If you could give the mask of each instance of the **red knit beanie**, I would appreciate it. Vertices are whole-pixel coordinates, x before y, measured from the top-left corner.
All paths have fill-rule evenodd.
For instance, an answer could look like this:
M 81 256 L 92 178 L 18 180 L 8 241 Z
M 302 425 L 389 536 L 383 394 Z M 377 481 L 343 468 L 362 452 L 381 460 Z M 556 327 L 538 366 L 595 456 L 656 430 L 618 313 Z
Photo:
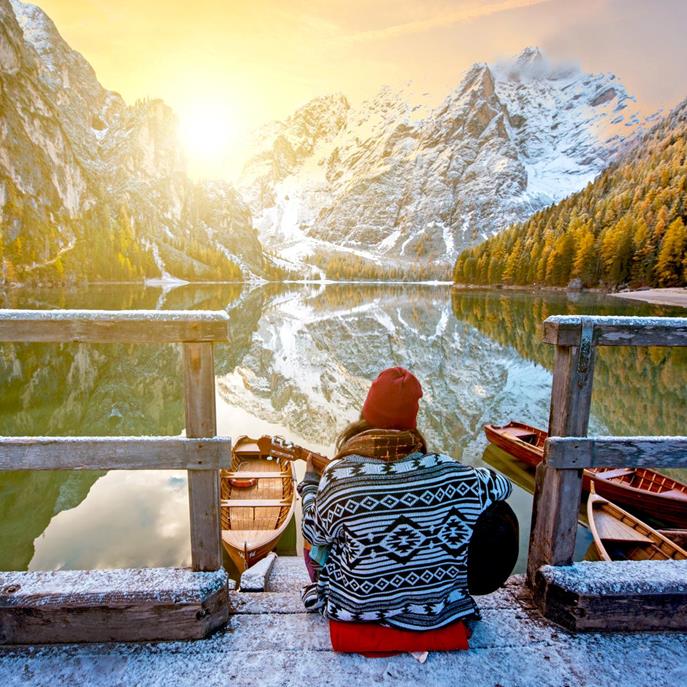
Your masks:
M 419 408 L 418 400 L 423 396 L 421 385 L 415 376 L 407 370 L 401 367 L 393 367 L 381 372 L 371 386 L 362 409 L 362 417 L 375 428 L 406 430 L 416 428 L 416 421 Z

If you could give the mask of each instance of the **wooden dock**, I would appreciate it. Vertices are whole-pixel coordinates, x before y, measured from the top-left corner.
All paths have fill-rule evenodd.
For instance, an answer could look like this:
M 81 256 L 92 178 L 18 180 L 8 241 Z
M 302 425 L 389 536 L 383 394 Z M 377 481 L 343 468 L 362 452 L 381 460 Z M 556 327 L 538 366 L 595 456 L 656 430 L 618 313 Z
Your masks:
M 258 595 L 230 592 L 221 566 L 219 470 L 229 466 L 231 439 L 216 436 L 213 342 L 228 342 L 226 312 L 176 311 L 4 311 L 0 311 L 0 342 L 180 343 L 184 352 L 186 437 L 0 437 L 0 470 L 85 469 L 188 469 L 192 571 L 160 570 L 156 575 L 142 571 L 95 571 L 42 573 L 5 573 L 0 576 L 0 644 L 197 639 L 229 624 L 205 643 L 130 646 L 94 645 L 101 648 L 1 649 L 0 673 L 10 666 L 2 685 L 39 673 L 52 685 L 62 671 L 86 665 L 93 656 L 111 657 L 97 665 L 116 678 L 113 684 L 172 684 L 186 672 L 178 657 L 193 667 L 188 683 L 241 684 L 242 676 L 250 674 L 250 684 L 274 684 L 309 683 L 328 675 L 333 683 L 387 679 L 360 658 L 332 654 L 324 620 L 304 613 L 296 589 L 304 580 L 304 564 L 298 559 L 275 566 L 269 591 Z M 583 684 L 590 673 L 580 665 L 598 671 L 589 684 L 601 684 L 615 672 L 638 664 L 633 652 L 656 641 L 666 656 L 647 655 L 640 670 L 642 684 L 684 682 L 684 635 L 664 635 L 661 630 L 687 630 L 687 575 L 681 561 L 642 561 L 642 567 L 571 566 L 582 486 L 582 468 L 598 466 L 687 467 L 687 437 L 587 437 L 596 347 L 601 346 L 687 346 L 687 318 L 570 317 L 551 317 L 544 322 L 544 341 L 556 346 L 549 430 L 542 463 L 537 468 L 526 586 L 518 577 L 497 593 L 481 600 L 485 620 L 476 626 L 471 652 L 437 656 L 432 684 L 453 684 L 457 670 L 472 684 Z M 568 634 L 549 620 L 574 630 L 659 630 L 659 634 L 640 635 L 628 643 L 624 635 L 601 641 Z M 141 662 L 168 679 L 134 674 Z M 84 677 L 72 671 L 63 683 L 84 682 Z M 668 678 L 673 665 L 682 672 L 682 680 Z M 420 680 L 419 668 L 411 664 L 407 674 Z M 678 636 L 679 661 L 671 654 Z M 573 673 L 561 682 L 567 666 Z
M 366 659 L 360 656 L 336 654 L 331 649 L 326 621 L 318 615 L 304 613 L 298 590 L 307 578 L 302 558 L 279 557 L 268 580 L 267 593 L 228 593 L 231 612 L 228 625 L 205 640 L 126 644 L 103 644 L 0 648 L 0 683 L 3 687 L 73 685 L 170 687 L 181 685 L 212 687 L 283 687 L 319 684 L 329 687 L 382 684 L 442 687 L 464 684 L 474 687 L 538 687 L 574 685 L 578 687 L 626 687 L 683 684 L 685 675 L 685 635 L 677 633 L 570 633 L 543 619 L 532 604 L 522 577 L 511 578 L 505 587 L 494 594 L 477 598 L 484 619 L 475 625 L 469 652 L 432 653 L 423 665 L 407 654 L 385 659 Z

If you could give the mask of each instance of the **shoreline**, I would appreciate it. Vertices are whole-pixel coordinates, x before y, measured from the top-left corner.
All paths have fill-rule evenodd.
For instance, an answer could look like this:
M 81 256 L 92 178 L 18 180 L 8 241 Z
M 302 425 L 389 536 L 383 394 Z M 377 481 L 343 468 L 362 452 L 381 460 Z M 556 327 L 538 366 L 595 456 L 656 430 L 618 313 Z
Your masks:
M 687 308 L 687 288 L 683 287 L 668 287 L 664 288 L 655 288 L 642 290 L 611 293 L 607 294 L 617 298 L 622 298 L 627 300 L 640 301 L 660 305 L 664 305 Z
M 520 285 L 483 285 L 454 283 L 453 288 L 457 290 L 486 290 L 511 291 L 531 293 L 545 292 L 578 294 L 583 293 L 591 293 L 629 300 L 644 302 L 656 305 L 662 305 L 687 308 L 687 287 L 677 287 L 647 288 L 630 291 L 614 292 L 599 288 L 570 289 L 558 286 Z

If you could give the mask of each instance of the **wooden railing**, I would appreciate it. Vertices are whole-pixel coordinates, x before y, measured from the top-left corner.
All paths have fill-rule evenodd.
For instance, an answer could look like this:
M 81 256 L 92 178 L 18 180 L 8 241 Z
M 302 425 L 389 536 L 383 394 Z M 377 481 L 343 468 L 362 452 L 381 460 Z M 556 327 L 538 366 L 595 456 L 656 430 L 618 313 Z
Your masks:
M 97 470 L 134 469 L 187 469 L 188 473 L 192 566 L 194 571 L 212 571 L 221 568 L 219 469 L 230 465 L 231 439 L 216 436 L 215 392 L 213 343 L 228 341 L 228 315 L 221 311 L 54 311 L 0 310 L 0 342 L 167 343 L 182 343 L 184 355 L 186 437 L 0 437 L 0 471 L 14 470 L 81 469 Z
M 582 468 L 599 466 L 687 467 L 687 437 L 607 437 L 587 438 L 596 346 L 687 346 L 687 318 L 661 318 L 554 316 L 544 321 L 544 341 L 556 346 L 549 424 L 549 438 L 546 442 L 543 461 L 537 468 L 527 571 L 528 583 L 533 586 L 537 570 L 543 565 L 568 565 L 572 562 L 582 490 Z

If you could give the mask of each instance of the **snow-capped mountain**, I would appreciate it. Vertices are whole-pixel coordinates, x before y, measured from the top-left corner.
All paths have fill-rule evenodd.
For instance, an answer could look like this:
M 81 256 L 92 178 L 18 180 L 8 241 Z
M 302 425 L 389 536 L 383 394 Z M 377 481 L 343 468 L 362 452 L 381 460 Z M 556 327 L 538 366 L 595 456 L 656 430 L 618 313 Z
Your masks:
M 247 160 L 238 186 L 252 211 L 261 239 L 274 251 L 295 259 L 320 251 L 343 251 L 367 257 L 379 265 L 434 260 L 451 264 L 459 251 L 583 187 L 597 175 L 624 143 L 642 124 L 624 87 L 612 74 L 590 75 L 573 66 L 551 65 L 536 48 L 528 48 L 513 60 L 493 65 L 475 64 L 439 106 L 431 108 L 404 94 L 385 89 L 356 109 L 341 95 L 315 99 L 284 121 L 273 123 L 257 133 L 254 154 Z
M 386 270 L 436 264 L 441 271 L 451 265 L 459 251 L 583 187 L 607 164 L 628 139 L 643 127 L 631 98 L 613 75 L 589 75 L 572 66 L 551 66 L 538 50 L 530 48 L 513 60 L 494 65 L 476 64 L 439 106 L 430 106 L 410 93 L 383 88 L 374 98 L 354 108 L 342 94 L 316 98 L 282 122 L 273 122 L 258 131 L 239 183 L 241 195 L 227 182 L 191 183 L 177 139 L 175 113 L 160 100 L 145 100 L 129 105 L 116 93 L 103 88 L 89 63 L 63 40 L 53 23 L 40 8 L 14 0 L 0 0 L 0 281 L 26 281 L 70 277 L 118 279 L 148 277 L 214 279 L 292 274 L 322 276 L 331 268 L 322 261 L 349 261 L 348 275 L 362 276 L 366 265 Z
M 175 113 L 160 100 L 143 100 L 129 107 L 119 95 L 102 87 L 89 63 L 63 40 L 53 22 L 40 8 L 14 0 L 0 0 L 0 221 L 0 258 L 0 280 L 22 280 L 75 276 L 97 278 L 110 270 L 114 279 L 134 276 L 216 279 L 265 274 L 267 263 L 246 205 L 228 182 L 192 183 L 186 175 L 183 155 L 177 140 Z M 90 257 L 99 253 L 105 264 L 94 268 Z

